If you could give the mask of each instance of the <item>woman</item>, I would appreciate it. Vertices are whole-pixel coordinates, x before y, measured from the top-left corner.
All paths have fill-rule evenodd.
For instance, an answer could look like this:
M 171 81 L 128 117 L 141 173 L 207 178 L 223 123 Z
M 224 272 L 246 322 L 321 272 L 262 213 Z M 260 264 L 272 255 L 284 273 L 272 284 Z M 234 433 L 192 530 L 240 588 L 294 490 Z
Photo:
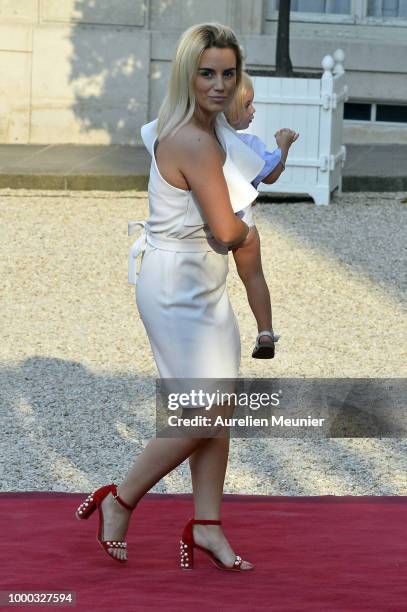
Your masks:
M 240 361 L 240 338 L 238 326 L 227 294 L 228 250 L 244 241 L 250 228 L 234 213 L 253 201 L 258 193 L 250 183 L 263 167 L 264 161 L 238 139 L 222 114 L 232 99 L 242 74 L 242 57 L 236 36 L 230 28 L 212 23 L 190 27 L 180 38 L 172 67 L 168 93 L 161 107 L 158 119 L 142 128 L 142 137 L 152 156 L 149 189 L 150 214 L 141 243 L 137 242 L 136 255 L 142 245 L 143 255 L 136 296 L 139 311 L 147 332 L 161 378 L 178 379 L 213 378 L 237 378 Z M 77 518 L 87 518 L 97 507 L 99 511 L 99 541 L 106 552 L 116 560 L 123 562 L 127 559 L 125 538 L 131 513 L 142 496 L 165 475 L 188 458 L 191 472 L 195 515 L 186 525 L 181 540 L 181 567 L 192 569 L 194 546 L 206 552 L 218 568 L 239 571 L 252 569 L 253 565 L 235 554 L 221 528 L 221 501 L 229 448 L 229 435 L 214 435 L 210 437 L 159 437 L 149 442 L 119 487 L 108 485 L 92 493 L 77 511 Z M 227 415 L 228 407 L 218 406 L 218 412 Z

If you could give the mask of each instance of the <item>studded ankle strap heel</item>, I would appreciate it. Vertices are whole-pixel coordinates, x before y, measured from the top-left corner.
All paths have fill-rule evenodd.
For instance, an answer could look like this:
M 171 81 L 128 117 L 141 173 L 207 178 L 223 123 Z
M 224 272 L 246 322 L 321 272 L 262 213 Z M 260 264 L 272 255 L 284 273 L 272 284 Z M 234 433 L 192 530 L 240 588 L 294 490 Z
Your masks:
M 232 566 L 227 566 L 218 559 L 214 555 L 210 550 L 197 544 L 194 539 L 193 532 L 193 527 L 195 524 L 210 525 L 220 525 L 223 523 L 219 520 L 198 520 L 191 518 L 185 526 L 183 532 L 180 542 L 180 567 L 183 569 L 193 569 L 194 565 L 194 548 L 196 548 L 207 554 L 214 565 L 220 570 L 237 571 L 245 571 L 241 567 L 243 559 L 238 555 L 236 555 Z
M 109 493 L 112 493 L 113 498 L 127 510 L 131 511 L 137 506 L 131 506 L 124 501 L 117 493 L 117 485 L 113 483 L 108 485 L 103 486 L 89 494 L 83 503 L 77 508 L 75 515 L 78 520 L 88 519 L 97 508 L 99 512 L 99 524 L 97 536 L 97 539 L 100 545 L 111 558 L 122 563 L 127 561 L 127 559 L 122 559 L 111 554 L 108 550 L 116 548 L 126 549 L 128 544 L 124 541 L 108 541 L 102 540 L 103 528 L 103 513 L 101 507 L 102 501 L 106 498 Z

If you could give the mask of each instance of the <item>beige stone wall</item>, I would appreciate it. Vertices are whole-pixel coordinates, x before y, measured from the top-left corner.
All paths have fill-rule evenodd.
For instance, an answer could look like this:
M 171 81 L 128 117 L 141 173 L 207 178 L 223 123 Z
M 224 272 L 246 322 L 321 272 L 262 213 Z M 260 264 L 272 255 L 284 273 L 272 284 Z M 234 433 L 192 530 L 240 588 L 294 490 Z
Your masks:
M 179 34 L 192 24 L 207 21 L 218 21 L 230 25 L 237 33 L 245 50 L 247 65 L 251 67 L 274 67 L 276 23 L 267 1 L 257 0 L 95 0 L 0 0 L 0 143 L 78 143 L 83 144 L 140 143 L 139 129 L 142 124 L 155 117 L 166 90 L 171 60 Z M 345 66 L 351 99 L 376 100 L 403 103 L 407 101 L 406 57 L 407 47 L 407 27 L 345 23 L 304 23 L 291 19 L 291 56 L 295 69 L 319 69 L 322 57 L 340 47 L 346 52 Z M 407 142 L 407 128 L 347 125 L 344 132 L 347 141 Z
M 115 4 L 108 0 L 0 0 L 0 143 L 73 143 L 88 144 L 139 143 L 139 128 L 146 120 L 148 112 L 150 45 L 150 34 L 147 27 L 145 2 L 135 0 L 118 0 Z

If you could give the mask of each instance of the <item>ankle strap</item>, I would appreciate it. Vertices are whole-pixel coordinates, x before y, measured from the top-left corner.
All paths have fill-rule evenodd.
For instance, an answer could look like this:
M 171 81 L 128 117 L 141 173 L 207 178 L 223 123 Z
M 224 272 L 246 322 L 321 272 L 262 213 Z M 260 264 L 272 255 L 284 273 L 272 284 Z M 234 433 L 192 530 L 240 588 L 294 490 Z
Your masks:
M 264 331 L 260 331 L 257 337 L 258 338 L 262 337 L 263 336 L 267 336 L 271 338 L 274 342 L 277 342 L 281 335 L 274 333 L 274 331 L 262 330 Z
M 192 519 L 193 524 L 208 524 L 219 525 L 221 524 L 221 520 L 203 520 L 205 519 L 200 520 Z
M 131 506 L 128 504 L 118 495 L 117 490 L 117 485 L 113 483 L 112 482 L 111 488 L 112 486 L 111 491 L 114 499 L 120 504 L 128 510 L 132 510 L 137 506 Z

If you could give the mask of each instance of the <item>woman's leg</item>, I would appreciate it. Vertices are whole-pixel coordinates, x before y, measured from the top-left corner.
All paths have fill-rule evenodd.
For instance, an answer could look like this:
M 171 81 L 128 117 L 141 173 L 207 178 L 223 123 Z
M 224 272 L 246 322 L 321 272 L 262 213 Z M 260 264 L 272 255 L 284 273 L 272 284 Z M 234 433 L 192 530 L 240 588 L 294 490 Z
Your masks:
M 268 330 L 272 330 L 272 313 L 270 295 L 263 271 L 261 262 L 260 239 L 256 226 L 250 228 L 249 234 L 242 246 L 233 250 L 233 255 L 236 263 L 238 274 L 245 286 L 249 304 L 257 322 L 258 331 Z M 259 340 L 269 341 L 267 337 L 263 337 Z
M 222 434 L 210 439 L 205 445 L 200 446 L 190 455 L 189 459 L 194 499 L 194 519 L 221 519 L 221 505 L 225 475 L 227 466 L 230 442 L 229 430 L 227 428 Z M 231 566 L 235 559 L 235 554 L 224 534 L 221 525 L 195 525 L 192 530 L 196 543 L 207 548 L 226 565 Z M 242 561 L 242 569 L 249 569 L 253 565 L 246 561 Z M 232 407 L 227 416 L 231 416 L 233 412 Z
M 201 445 L 207 444 L 212 438 L 198 437 L 160 437 L 150 440 L 144 450 L 140 453 L 132 467 L 118 488 L 118 494 L 125 502 L 132 506 L 136 505 L 146 492 L 150 490 L 158 481 L 183 461 Z M 120 541 L 124 539 L 128 528 L 131 512 L 116 502 L 111 493 L 103 501 L 101 505 L 104 517 L 104 526 L 103 539 L 109 541 Z M 114 556 L 121 558 L 127 558 L 125 549 L 112 548 L 108 551 Z M 202 430 L 204 435 L 210 434 L 209 430 Z M 219 431 L 218 427 L 212 433 Z M 193 416 L 192 411 L 187 414 Z

